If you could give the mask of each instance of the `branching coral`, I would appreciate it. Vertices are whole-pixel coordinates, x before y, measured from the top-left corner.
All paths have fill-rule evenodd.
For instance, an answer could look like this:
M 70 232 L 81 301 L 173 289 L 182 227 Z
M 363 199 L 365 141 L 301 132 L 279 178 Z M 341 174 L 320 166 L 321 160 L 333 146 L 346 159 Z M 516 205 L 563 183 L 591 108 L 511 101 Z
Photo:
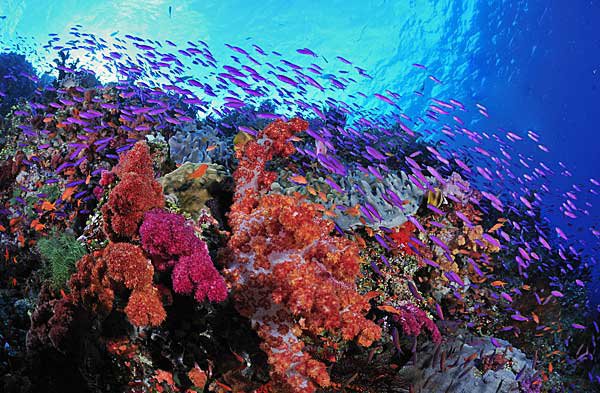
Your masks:
M 136 237 L 138 229 L 146 212 L 152 209 L 164 206 L 164 199 L 161 185 L 153 178 L 152 163 L 148 146 L 144 143 L 138 142 L 133 149 L 123 156 L 115 170 L 115 174 L 121 179 L 110 193 L 108 201 L 102 208 L 104 220 L 104 229 L 107 235 L 114 240 L 123 239 L 130 239 Z
M 314 392 L 318 386 L 330 386 L 330 380 L 325 364 L 313 358 L 301 339 L 304 334 L 318 335 L 327 331 L 345 340 L 358 339 L 359 344 L 367 346 L 380 337 L 381 328 L 364 317 L 369 308 L 368 298 L 357 293 L 354 281 L 359 273 L 358 247 L 347 239 L 330 236 L 334 223 L 322 218 L 321 205 L 303 202 L 299 196 L 264 195 L 276 177 L 276 173 L 267 171 L 264 165 L 276 155 L 289 156 L 295 149 L 288 139 L 295 133 L 307 128 L 307 123 L 299 119 L 294 119 L 289 122 L 275 121 L 260 132 L 256 140 L 248 143 L 236 153 L 240 163 L 234 175 L 237 182 L 234 205 L 229 218 L 234 232 L 228 244 L 231 254 L 228 276 L 234 290 L 234 301 L 239 312 L 250 319 L 263 341 L 262 348 L 268 355 L 274 380 L 281 382 L 292 392 Z
M 196 236 L 192 227 L 182 215 L 155 210 L 146 214 L 145 220 L 140 229 L 140 235 L 143 246 L 161 271 L 171 266 L 175 266 L 172 273 L 173 289 L 178 293 L 189 294 L 193 292 L 197 301 L 201 302 L 207 299 L 211 301 L 223 301 L 227 296 L 227 289 L 224 281 L 214 266 L 210 257 L 206 243 Z

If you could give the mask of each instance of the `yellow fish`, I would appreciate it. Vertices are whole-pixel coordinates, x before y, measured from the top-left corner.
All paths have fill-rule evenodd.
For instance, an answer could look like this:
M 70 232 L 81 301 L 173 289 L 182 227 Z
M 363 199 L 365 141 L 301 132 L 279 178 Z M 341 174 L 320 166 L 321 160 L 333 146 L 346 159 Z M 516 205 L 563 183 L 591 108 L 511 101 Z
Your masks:
M 246 132 L 240 131 L 234 138 L 233 142 L 234 146 L 234 150 L 237 151 L 241 149 L 244 145 L 250 141 L 254 140 L 255 138 Z
M 434 188 L 433 192 L 430 189 L 427 193 L 427 203 L 431 205 L 436 207 L 440 207 L 443 203 L 445 200 L 444 196 L 442 192 L 439 188 Z

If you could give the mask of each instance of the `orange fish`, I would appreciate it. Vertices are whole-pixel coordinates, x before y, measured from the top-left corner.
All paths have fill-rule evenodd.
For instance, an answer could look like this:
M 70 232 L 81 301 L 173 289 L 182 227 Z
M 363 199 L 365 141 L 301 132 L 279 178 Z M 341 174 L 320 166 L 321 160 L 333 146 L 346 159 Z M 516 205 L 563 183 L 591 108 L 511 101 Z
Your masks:
M 551 373 L 553 372 L 553 366 L 551 362 L 550 362 L 548 366 L 548 372 Z
M 326 194 L 321 191 L 319 191 L 318 194 L 319 198 L 325 202 L 327 202 L 327 199 Z
M 389 312 L 391 313 L 400 315 L 401 313 L 399 310 L 392 306 L 388 305 L 382 305 L 377 307 L 383 311 Z
M 55 205 L 46 200 L 44 200 L 41 206 L 42 210 L 47 211 L 51 211 L 55 209 Z
M 290 180 L 294 182 L 302 185 L 306 185 L 308 183 L 307 179 L 303 176 L 299 175 L 294 176 L 290 177 Z
M 324 213 L 325 215 L 333 218 L 337 217 L 337 214 L 330 210 L 326 210 Z
M 499 280 L 498 280 L 491 282 L 491 285 L 495 287 L 504 287 L 507 283 L 503 281 Z
M 6 228 L 4 226 L 0 225 L 0 232 L 5 232 L 6 230 Z
M 192 179 L 201 178 L 206 172 L 208 168 L 208 165 L 206 164 L 201 164 L 196 170 L 189 175 L 188 174 L 188 179 Z
M 232 388 L 227 385 L 222 383 L 218 381 L 215 381 L 215 385 L 216 384 L 220 387 L 224 389 L 228 392 L 232 391 Z
M 75 187 L 70 187 L 66 189 L 65 190 L 62 195 L 61 198 L 63 201 L 69 201 L 75 190 Z
M 31 228 L 38 232 L 42 231 L 45 227 L 45 225 L 39 222 L 40 221 L 36 219 L 31 222 L 30 227 Z
M 539 324 L 540 323 L 539 318 L 533 311 L 531 314 L 533 319 L 536 324 Z
M 306 189 L 307 190 L 309 194 L 313 195 L 313 196 L 317 194 L 317 191 L 311 186 L 307 186 Z
M 361 215 L 360 209 L 360 205 L 358 204 L 353 207 L 345 210 L 345 214 L 356 217 Z
M 296 136 L 292 136 L 287 140 L 294 142 L 301 142 L 302 140 L 302 139 Z
M 208 152 L 209 152 L 217 148 L 217 146 L 215 145 L 211 145 L 207 147 L 206 150 Z

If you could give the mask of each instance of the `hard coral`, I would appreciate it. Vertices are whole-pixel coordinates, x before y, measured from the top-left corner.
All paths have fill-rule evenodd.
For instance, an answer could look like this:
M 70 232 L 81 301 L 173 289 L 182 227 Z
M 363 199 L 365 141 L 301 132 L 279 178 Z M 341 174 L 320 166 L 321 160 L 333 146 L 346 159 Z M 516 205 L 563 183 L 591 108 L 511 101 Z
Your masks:
M 225 300 L 227 296 L 227 290 L 224 280 L 214 266 L 210 257 L 206 243 L 197 237 L 192 226 L 188 224 L 182 215 L 155 210 L 146 214 L 145 220 L 140 229 L 140 234 L 143 246 L 155 263 L 162 270 L 174 265 L 172 274 L 173 288 L 177 293 L 189 294 L 193 292 L 197 301 L 201 302 L 206 299 L 217 302 Z
M 262 348 L 268 355 L 274 381 L 283 383 L 287 390 L 298 392 L 314 392 L 318 386 L 330 386 L 330 380 L 325 364 L 315 359 L 307 351 L 301 338 L 305 333 L 317 336 L 327 331 L 347 341 L 358 337 L 359 344 L 367 346 L 380 337 L 381 329 L 363 316 L 369 308 L 368 299 L 357 292 L 354 281 L 359 272 L 358 247 L 349 240 L 329 235 L 334 226 L 333 222 L 323 219 L 320 205 L 303 202 L 300 196 L 264 195 L 275 178 L 275 173 L 264 170 L 266 163 L 276 155 L 287 156 L 295 150 L 289 139 L 294 133 L 306 129 L 307 123 L 299 119 L 294 119 L 289 122 L 276 121 L 260 132 L 256 140 L 248 142 L 237 153 L 240 164 L 234 175 L 237 182 L 234 205 L 229 216 L 233 234 L 229 242 L 232 260 L 229 265 L 228 276 L 234 288 L 234 301 L 239 312 L 249 318 L 263 341 Z
M 154 208 L 164 207 L 164 199 L 161 186 L 153 177 L 152 163 L 147 145 L 142 142 L 138 142 L 133 149 L 122 157 L 114 172 L 121 180 L 110 193 L 107 204 L 102 207 L 102 213 L 104 217 L 104 232 L 113 240 L 136 238 L 138 229 L 145 213 Z

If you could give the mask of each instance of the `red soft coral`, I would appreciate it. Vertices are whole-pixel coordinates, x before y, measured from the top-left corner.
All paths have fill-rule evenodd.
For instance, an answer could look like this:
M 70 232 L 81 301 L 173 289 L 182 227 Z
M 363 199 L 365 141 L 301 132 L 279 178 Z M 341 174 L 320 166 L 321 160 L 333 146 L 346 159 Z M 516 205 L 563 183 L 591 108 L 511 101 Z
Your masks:
M 137 326 L 158 326 L 165 320 L 166 314 L 157 289 L 151 285 L 143 288 L 133 290 L 129 298 L 128 304 L 125 309 L 126 314 L 131 323 Z
M 142 177 L 147 177 L 151 178 L 154 177 L 153 164 L 149 149 L 146 143 L 142 142 L 137 142 L 133 148 L 120 158 L 119 162 L 114 169 L 114 173 L 119 177 L 123 177 L 124 174 L 129 173 L 134 173 Z
M 393 232 L 389 234 L 390 238 L 391 238 L 400 250 L 401 248 L 403 252 L 409 255 L 416 255 L 412 248 L 417 248 L 418 246 L 411 238 L 413 237 L 416 229 L 415 225 L 412 222 L 408 221 L 402 225 L 397 227 Z
M 132 150 L 120 158 L 119 164 L 114 171 L 120 181 L 109 194 L 108 201 L 102 208 L 104 223 L 104 230 L 108 237 L 113 241 L 133 239 L 137 236 L 138 229 L 146 212 L 152 209 L 164 207 L 164 198 L 161 185 L 155 180 L 148 148 L 144 142 L 138 142 Z
M 275 155 L 289 156 L 295 150 L 289 139 L 295 133 L 306 129 L 307 123 L 299 118 L 288 122 L 276 121 L 260 132 L 255 141 L 248 142 L 238 153 L 239 165 L 234 175 L 237 183 L 234 203 L 229 218 L 233 233 L 228 244 L 231 256 L 227 277 L 233 286 L 235 305 L 239 312 L 250 319 L 258 334 L 264 341 L 261 346 L 268 355 L 274 381 L 283 383 L 293 392 L 314 392 L 318 386 L 330 386 L 330 381 L 325 364 L 315 359 L 308 353 L 301 338 L 305 332 L 317 337 L 326 330 L 346 340 L 357 338 L 360 345 L 368 346 L 381 335 L 381 328 L 364 317 L 369 308 L 368 298 L 362 296 L 356 291 L 355 280 L 359 272 L 359 248 L 348 239 L 330 236 L 334 223 L 322 218 L 322 206 L 304 201 L 300 196 L 265 195 L 277 175 L 264 167 Z
M 76 266 L 77 270 L 71 277 L 68 284 L 70 289 L 70 294 L 75 303 L 80 304 L 95 314 L 102 316 L 106 316 L 112 310 L 114 299 L 114 291 L 112 290 L 110 282 L 106 273 L 107 268 L 105 261 L 101 258 L 102 252 L 100 251 L 95 253 L 83 256 Z
M 112 310 L 115 290 L 118 284 L 132 290 L 125 312 L 132 324 L 139 326 L 157 326 L 165 319 L 166 314 L 157 290 L 153 285 L 153 266 L 138 246 L 128 243 L 109 243 L 106 248 L 92 255 L 86 255 L 77 264 L 77 272 L 70 278 L 69 285 L 74 302 L 82 305 L 99 316 L 104 318 Z
M 128 289 L 140 289 L 152 285 L 153 275 L 154 271 L 151 263 L 144 255 L 142 249 L 135 245 L 128 243 L 109 243 L 105 249 L 103 256 L 107 264 L 109 276 L 115 281 L 123 283 Z

